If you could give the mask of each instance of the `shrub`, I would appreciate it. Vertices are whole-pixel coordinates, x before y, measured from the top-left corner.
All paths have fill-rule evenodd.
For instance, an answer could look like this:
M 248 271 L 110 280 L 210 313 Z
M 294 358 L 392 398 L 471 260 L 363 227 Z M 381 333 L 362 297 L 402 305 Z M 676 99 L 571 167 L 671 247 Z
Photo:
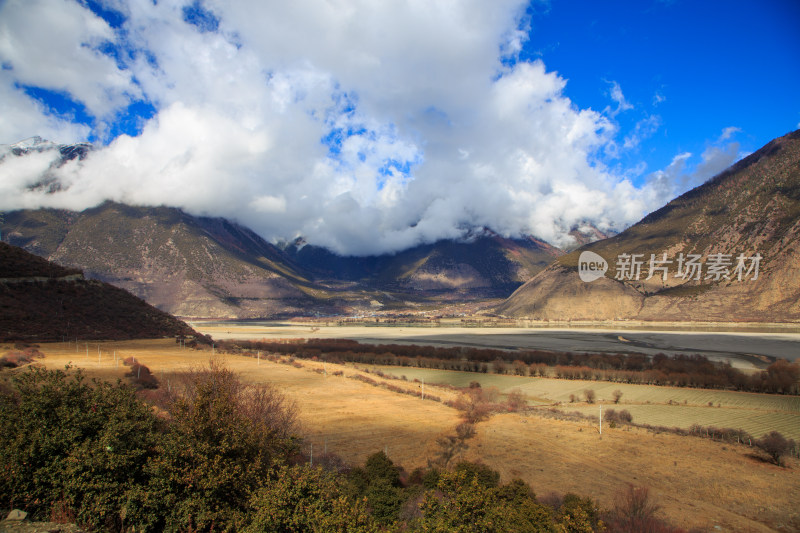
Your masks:
M 246 532 L 279 531 L 284 532 L 351 532 L 358 533 L 375 532 L 379 530 L 366 508 L 364 500 L 348 498 L 342 489 L 340 480 L 332 474 L 321 469 L 303 466 L 281 467 L 273 480 L 258 489 L 250 500 L 251 522 L 242 530 Z
M 661 507 L 651 500 L 648 487 L 636 487 L 629 484 L 625 490 L 616 495 L 614 508 L 604 516 L 609 533 L 677 533 L 683 530 L 674 528 L 655 515 Z
M 612 408 L 608 408 L 604 413 L 603 418 L 609 422 L 616 423 L 632 423 L 632 415 L 628 410 L 624 409 L 618 412 Z
M 14 368 L 31 363 L 36 357 L 42 357 L 42 354 L 34 347 L 25 347 L 23 350 L 17 349 L 8 352 L 1 357 L 0 358 L 0 368 Z
M 57 516 L 73 519 L 93 529 L 120 529 L 123 524 L 119 512 L 124 506 L 129 496 L 146 483 L 145 466 L 160 439 L 159 422 L 148 407 L 136 398 L 133 390 L 126 386 L 94 381 L 87 383 L 80 371 L 32 369 L 14 379 L 12 394 L 3 396 L 0 411 L 0 427 L 15 429 L 0 432 L 0 487 L 1 507 L 20 507 L 31 513 L 34 518 L 45 520 Z
M 283 396 L 271 387 L 242 384 L 233 372 L 212 362 L 208 368 L 191 371 L 175 380 L 175 395 L 168 409 L 172 422 L 148 468 L 151 478 L 150 486 L 129 505 L 138 511 L 138 520 L 154 530 L 223 529 L 239 529 L 246 521 L 248 499 L 264 480 L 269 479 L 275 466 L 297 451 L 297 443 L 294 438 L 296 410 Z
M 479 483 L 477 477 L 469 477 L 465 471 L 459 472 L 442 472 L 437 483 L 437 490 L 428 490 L 420 506 L 422 517 L 420 521 L 420 530 L 437 532 L 452 531 L 497 531 L 497 524 L 500 520 L 493 489 Z
M 563 501 L 556 514 L 556 518 L 560 525 L 570 532 L 583 532 L 590 533 L 599 529 L 600 521 L 597 505 L 589 498 L 583 498 L 571 493 L 564 495 Z
M 587 402 L 591 404 L 594 403 L 596 395 L 595 391 L 591 389 L 587 389 L 585 390 L 584 391 L 584 396 Z
M 623 395 L 622 391 L 619 390 L 615 390 L 612 394 L 614 401 L 615 404 L 618 404 L 620 400 Z
M 420 531 L 445 532 L 454 531 L 473 532 L 494 532 L 517 531 L 543 532 L 554 530 L 551 511 L 536 501 L 529 489 L 523 482 L 513 482 L 505 487 L 490 486 L 479 481 L 479 477 L 471 475 L 465 470 L 459 470 L 452 472 L 441 472 L 435 490 L 426 490 L 419 507 L 422 514 L 418 522 Z M 556 529 L 560 531 L 568 529 Z
M 779 466 L 783 464 L 783 456 L 787 455 L 790 451 L 794 448 L 795 444 L 793 440 L 787 440 L 780 432 L 773 431 L 768 434 L 763 436 L 755 442 L 756 446 L 765 452 L 775 464 Z
M 515 412 L 519 411 L 527 406 L 527 402 L 522 392 L 518 389 L 514 389 L 508 394 L 506 403 L 508 411 Z
M 153 375 L 148 367 L 137 362 L 131 363 L 131 368 L 129 372 L 125 374 L 125 377 L 129 378 L 132 383 L 139 389 L 157 389 L 159 385 L 157 378 Z
M 500 473 L 481 463 L 463 461 L 457 464 L 454 470 L 459 473 L 464 472 L 468 481 L 474 478 L 482 485 L 488 487 L 497 487 L 500 479 Z

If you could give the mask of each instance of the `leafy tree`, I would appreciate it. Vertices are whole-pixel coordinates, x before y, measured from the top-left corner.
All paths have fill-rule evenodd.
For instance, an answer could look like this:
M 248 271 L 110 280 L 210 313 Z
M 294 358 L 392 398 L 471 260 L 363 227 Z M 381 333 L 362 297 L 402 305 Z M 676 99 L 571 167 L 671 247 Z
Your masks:
M 494 488 L 498 486 L 500 478 L 500 474 L 484 464 L 464 461 L 457 464 L 455 468 L 455 472 L 462 472 L 466 474 L 468 480 L 474 478 L 482 485 L 487 487 Z
M 370 478 L 365 469 L 361 467 L 354 467 L 346 474 L 348 494 L 354 497 L 361 497 L 365 495 L 370 483 Z
M 442 473 L 436 490 L 427 491 L 420 506 L 422 515 L 417 525 L 421 532 L 479 532 L 483 533 L 502 532 L 545 532 L 558 531 L 548 508 L 536 502 L 529 488 L 524 483 L 514 482 L 506 487 L 492 487 L 480 481 L 478 476 L 472 475 L 466 470 Z
M 287 467 L 283 466 L 272 480 L 256 491 L 250 501 L 250 522 L 242 531 L 256 533 L 265 531 L 286 533 L 305 532 L 333 533 L 338 532 L 367 533 L 380 531 L 378 527 L 368 512 L 364 499 L 355 500 L 348 498 L 342 488 L 340 478 L 319 468 L 301 466 Z
M 597 506 L 590 498 L 583 498 L 571 493 L 569 493 L 564 496 L 563 502 L 557 514 L 557 521 L 564 531 L 570 533 L 590 533 L 602 527 Z
M 401 488 L 391 485 L 385 480 L 378 480 L 370 484 L 366 492 L 366 498 L 367 504 L 375 520 L 379 523 L 387 526 L 397 521 L 402 507 L 406 499 L 404 492 Z
M 370 482 L 371 483 L 380 482 L 384 482 L 392 486 L 400 486 L 399 470 L 382 450 L 369 456 L 365 463 L 365 470 Z
M 251 494 L 297 447 L 291 433 L 294 429 L 294 410 L 278 392 L 268 387 L 244 386 L 232 371 L 212 363 L 209 368 L 188 373 L 182 383 L 176 383 L 176 389 L 182 389 L 169 406 L 172 422 L 152 462 L 147 466 L 152 480 L 146 491 L 134 498 L 130 507 L 138 511 L 138 521 L 152 528 L 166 531 L 226 529 L 238 529 L 246 522 L 247 504 Z
M 421 505 L 422 517 L 419 524 L 420 532 L 488 532 L 501 531 L 500 518 L 496 513 L 494 490 L 481 484 L 476 476 L 469 476 L 466 471 L 459 472 L 442 472 L 436 491 L 428 491 Z
M 362 493 L 366 498 L 372 514 L 379 523 L 388 525 L 397 520 L 402 506 L 405 500 L 403 492 L 400 488 L 399 468 L 389 459 L 384 452 L 377 452 L 366 459 L 364 470 L 367 480 L 367 484 Z
M 128 497 L 146 482 L 145 466 L 160 438 L 158 430 L 159 423 L 149 407 L 138 400 L 130 387 L 95 381 L 87 382 L 80 371 L 52 370 L 33 367 L 13 380 L 13 391 L 2 396 L 0 411 L 0 427 L 14 429 L 0 432 L 0 505 L 21 507 L 37 518 L 48 518 L 51 511 L 57 507 L 60 513 L 74 517 L 80 523 L 96 529 L 119 529 L 122 519 L 118 511 L 124 507 Z

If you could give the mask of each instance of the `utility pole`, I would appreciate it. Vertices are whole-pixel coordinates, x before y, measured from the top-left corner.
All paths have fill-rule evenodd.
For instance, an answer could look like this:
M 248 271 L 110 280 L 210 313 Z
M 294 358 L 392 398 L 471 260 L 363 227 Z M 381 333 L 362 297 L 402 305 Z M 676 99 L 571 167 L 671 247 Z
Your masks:
M 600 405 L 599 408 L 599 432 L 601 439 L 602 437 L 602 405 Z
M 424 380 L 424 376 L 421 381 L 422 381 L 421 390 L 421 399 L 424 400 L 424 385 L 425 387 Z

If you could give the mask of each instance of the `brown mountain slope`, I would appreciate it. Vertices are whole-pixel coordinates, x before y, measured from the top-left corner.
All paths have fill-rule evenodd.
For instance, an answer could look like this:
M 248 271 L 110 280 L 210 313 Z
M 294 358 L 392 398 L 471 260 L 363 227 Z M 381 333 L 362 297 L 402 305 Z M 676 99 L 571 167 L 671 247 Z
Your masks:
M 486 231 L 464 241 L 441 241 L 392 254 L 370 257 L 340 257 L 322 248 L 296 243 L 281 249 L 265 241 L 250 230 L 221 218 L 195 217 L 171 207 L 135 207 L 109 202 L 80 213 L 48 209 L 14 211 L 6 214 L 3 232 L 9 242 L 59 263 L 84 270 L 88 276 L 122 287 L 165 311 L 185 317 L 264 318 L 293 315 L 372 312 L 378 309 L 403 310 L 422 304 L 434 306 L 443 301 L 471 302 L 488 298 L 504 298 L 564 252 L 535 239 L 508 239 Z
M 583 247 L 562 257 L 519 289 L 498 308 L 498 313 L 509 316 L 556 320 L 588 319 L 593 320 L 633 319 L 659 321 L 791 321 L 800 320 L 800 182 L 800 131 L 795 131 L 770 143 L 704 184 L 680 196 L 619 235 Z M 584 250 L 598 254 L 609 263 L 605 276 L 591 282 L 581 281 L 578 272 L 579 257 Z M 698 255 L 701 268 L 699 280 L 694 273 L 686 277 L 678 275 L 681 257 L 686 261 L 691 253 Z M 638 280 L 624 267 L 621 254 L 641 254 L 641 273 Z M 736 270 L 740 253 L 747 269 L 752 265 L 757 254 L 761 256 L 757 280 L 753 271 L 739 279 Z M 727 269 L 727 278 L 715 275 L 712 267 L 717 260 Z M 666 253 L 666 262 L 662 264 L 667 272 L 654 267 L 651 278 L 651 253 L 657 268 Z
M 84 279 L 80 272 L 50 263 L 19 248 L 0 242 L 0 335 L 0 341 L 16 340 L 39 341 L 70 339 L 114 340 L 138 338 L 152 338 L 180 335 L 197 335 L 188 325 L 161 311 L 123 290 L 99 281 Z
M 193 217 L 177 209 L 164 207 L 135 207 L 107 202 L 99 206 L 79 213 L 53 210 L 17 211 L 6 214 L 5 232 L 9 242 L 62 264 L 83 269 L 89 276 L 128 290 L 161 309 L 180 316 L 253 318 L 271 316 L 302 309 L 311 305 L 313 299 L 307 294 L 309 282 L 285 254 L 245 228 L 219 218 Z

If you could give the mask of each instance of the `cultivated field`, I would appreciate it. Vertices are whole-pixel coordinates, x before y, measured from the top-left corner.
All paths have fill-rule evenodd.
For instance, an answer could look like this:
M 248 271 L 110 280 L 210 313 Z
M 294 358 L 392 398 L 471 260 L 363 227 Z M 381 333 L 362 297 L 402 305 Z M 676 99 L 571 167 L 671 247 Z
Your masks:
M 427 383 L 443 383 L 465 388 L 473 381 L 478 381 L 483 388 L 496 387 L 502 395 L 517 389 L 524 394 L 530 405 L 554 405 L 566 412 L 578 411 L 582 413 L 597 415 L 598 405 L 585 405 L 584 390 L 591 389 L 596 393 L 596 403 L 618 409 L 627 409 L 633 416 L 634 422 L 658 426 L 677 427 L 687 429 L 694 424 L 744 430 L 756 437 L 775 430 L 800 441 L 800 397 L 724 391 L 614 383 L 609 382 L 526 377 L 401 367 L 373 367 L 396 377 L 405 376 L 409 380 L 423 380 Z M 623 393 L 619 405 L 613 405 L 613 393 L 618 390 Z M 576 403 L 570 403 L 570 396 L 575 396 Z
M 613 495 L 628 483 L 648 486 L 671 521 L 679 525 L 717 531 L 800 531 L 800 462 L 791 458 L 786 469 L 766 463 L 752 448 L 630 428 L 604 428 L 602 439 L 590 421 L 574 422 L 545 419 L 532 414 L 507 413 L 477 424 L 477 435 L 470 442 L 465 458 L 482 461 L 500 471 L 506 481 L 518 476 L 531 484 L 538 495 L 571 491 L 597 498 L 604 507 L 613 504 Z M 424 465 L 437 449 L 436 438 L 451 433 L 460 420 L 458 412 L 440 403 L 398 393 L 347 378 L 360 372 L 350 366 L 326 365 L 327 375 L 313 371 L 324 365 L 302 360 L 302 368 L 240 356 L 216 356 L 248 381 L 273 383 L 298 403 L 308 448 L 313 444 L 315 456 L 326 449 L 352 462 L 360 462 L 377 450 L 386 449 L 391 458 L 409 469 Z M 88 373 L 107 378 L 122 377 L 127 370 L 113 359 L 132 356 L 149 367 L 164 383 L 172 372 L 206 363 L 212 354 L 178 348 L 173 341 L 136 341 L 100 344 L 99 362 L 97 344 L 79 347 L 57 344 L 41 345 L 46 357 L 39 362 L 56 369 L 70 363 L 85 368 Z M 582 390 L 584 383 L 468 374 L 493 379 L 502 390 L 520 389 L 550 401 L 570 394 L 558 384 Z M 711 411 L 734 410 L 735 401 L 753 411 L 768 400 L 734 395 Z M 687 407 L 699 409 L 704 391 L 667 389 L 675 402 L 687 399 Z M 646 397 L 648 387 L 610 385 L 610 390 L 623 389 L 623 401 Z M 426 393 L 446 397 L 454 392 L 431 386 L 426 378 Z M 637 407 L 681 408 L 640 403 L 623 405 L 631 411 Z M 598 383 L 588 382 L 602 399 L 610 397 Z M 418 383 L 390 380 L 394 384 L 416 390 Z M 332 376 L 333 370 L 344 370 L 344 376 Z M 411 369 L 399 369 L 412 380 Z

